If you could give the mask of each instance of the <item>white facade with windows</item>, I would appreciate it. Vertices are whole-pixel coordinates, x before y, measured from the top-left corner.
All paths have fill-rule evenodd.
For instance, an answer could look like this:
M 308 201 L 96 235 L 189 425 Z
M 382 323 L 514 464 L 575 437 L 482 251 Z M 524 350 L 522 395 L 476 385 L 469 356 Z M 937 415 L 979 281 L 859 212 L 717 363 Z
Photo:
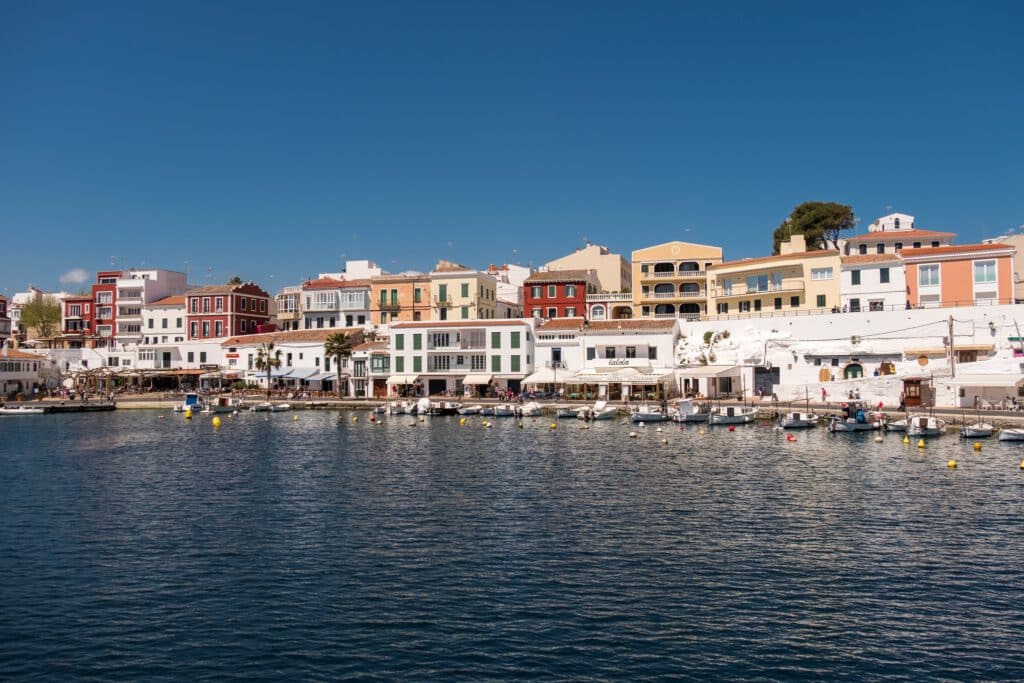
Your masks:
M 473 321 L 397 322 L 389 327 L 390 372 L 388 386 L 390 395 L 461 395 L 465 393 L 486 393 L 490 390 L 520 390 L 523 379 L 532 373 L 534 366 L 534 328 L 531 320 L 493 320 Z
M 905 308 L 907 299 L 905 269 L 901 259 L 894 255 L 877 255 L 869 254 L 843 257 L 841 262 L 840 294 L 842 310 L 851 312 L 892 310 Z

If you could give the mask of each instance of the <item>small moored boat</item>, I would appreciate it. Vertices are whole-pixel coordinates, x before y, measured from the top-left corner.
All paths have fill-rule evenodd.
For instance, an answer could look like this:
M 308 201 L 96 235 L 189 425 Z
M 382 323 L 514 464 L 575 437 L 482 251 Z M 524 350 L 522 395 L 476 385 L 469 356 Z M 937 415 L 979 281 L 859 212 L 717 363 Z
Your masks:
M 580 417 L 585 408 L 579 407 L 564 406 L 557 409 L 556 416 L 559 418 L 576 418 Z
M 528 402 L 519 408 L 518 412 L 521 417 L 537 417 L 543 415 L 543 408 L 539 403 L 533 402 Z M 495 416 L 501 416 L 497 411 L 504 406 L 499 405 L 496 408 Z
M 913 415 L 907 418 L 906 432 L 908 437 L 937 436 L 946 433 L 946 425 L 945 421 L 934 416 L 926 415 Z
M 480 405 L 474 405 L 470 406 L 460 406 L 457 411 L 459 415 L 477 415 L 482 413 L 483 407 Z
M 596 401 L 593 407 L 581 410 L 578 416 L 579 419 L 588 420 L 611 420 L 618 412 L 618 408 L 607 405 L 607 401 Z
M 212 402 L 207 404 L 200 412 L 208 414 L 215 413 L 231 413 L 243 409 L 243 404 L 241 398 L 226 396 L 219 396 Z
M 998 438 L 999 441 L 1024 441 L 1024 429 L 1020 428 L 1005 428 L 1000 430 Z
M 840 413 L 831 417 L 828 428 L 832 432 L 848 432 L 867 431 L 881 428 L 882 420 L 878 414 L 873 414 L 860 402 L 841 403 Z
M 980 421 L 969 425 L 964 425 L 961 431 L 961 438 L 983 438 L 992 436 L 995 430 L 992 424 Z
M 291 410 L 291 405 L 286 403 L 276 404 L 264 401 L 256 404 L 250 407 L 250 412 L 282 412 Z
M 784 412 L 779 418 L 779 426 L 785 429 L 811 428 L 817 425 L 819 416 L 812 412 L 802 411 Z
M 200 412 L 206 408 L 205 402 L 200 394 L 194 392 L 190 392 L 185 394 L 183 401 L 179 404 L 174 406 L 174 412 L 185 412 L 190 411 L 194 413 Z
M 45 409 L 40 406 L 14 405 L 2 405 L 0 408 L 0 414 L 7 415 L 40 415 L 45 413 Z
M 675 403 L 676 408 L 671 414 L 672 419 L 680 423 L 691 423 L 708 422 L 710 415 L 710 404 L 700 404 L 689 398 L 679 400 Z
M 712 410 L 709 416 L 709 424 L 716 425 L 748 424 L 754 421 L 757 413 L 757 408 L 750 406 L 718 406 Z
M 663 411 L 660 407 L 650 406 L 646 404 L 642 404 L 633 408 L 631 415 L 632 421 L 636 423 L 643 422 L 645 423 L 666 421 L 670 419 L 668 413 Z

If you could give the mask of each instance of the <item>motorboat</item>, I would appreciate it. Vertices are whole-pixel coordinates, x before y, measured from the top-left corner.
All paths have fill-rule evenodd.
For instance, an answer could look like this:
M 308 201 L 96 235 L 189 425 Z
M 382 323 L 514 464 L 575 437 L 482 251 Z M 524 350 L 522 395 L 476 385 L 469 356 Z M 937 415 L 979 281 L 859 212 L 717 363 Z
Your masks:
M 642 404 L 633 408 L 631 414 L 631 418 L 634 423 L 645 422 L 643 423 L 667 421 L 671 418 L 668 413 L 659 407 Z
M 676 409 L 670 413 L 671 418 L 677 422 L 682 423 L 691 423 L 708 422 L 710 415 L 710 405 L 705 403 L 703 404 L 698 403 L 692 399 L 680 399 L 675 403 Z
M 482 405 L 473 405 L 471 406 L 460 406 L 457 410 L 458 414 L 463 415 L 476 415 L 481 414 L 483 409 Z
M 779 418 L 779 426 L 785 429 L 811 428 L 817 425 L 819 417 L 816 413 L 804 411 L 793 411 L 784 413 Z
M 581 407 L 564 406 L 557 409 L 556 416 L 559 418 L 579 418 L 581 414 L 587 408 Z
M 194 413 L 200 412 L 206 408 L 206 404 L 202 397 L 199 393 L 191 392 L 185 394 L 182 402 L 173 408 L 174 412 L 186 412 L 190 411 Z
M 983 438 L 992 436 L 995 430 L 992 424 L 980 421 L 969 425 L 964 425 L 960 434 L 962 438 Z
M 375 414 L 386 414 L 388 407 L 384 404 L 374 407 L 373 412 Z
M 290 404 L 284 403 L 276 404 L 264 401 L 264 402 L 257 403 L 250 407 L 250 412 L 280 412 L 289 411 L 292 409 Z
M 459 404 L 448 401 L 435 401 L 430 403 L 428 410 L 428 414 L 436 416 L 454 415 L 458 414 Z
M 416 401 L 406 400 L 404 401 L 394 401 L 389 404 L 388 409 L 392 415 L 400 415 L 407 414 L 414 415 L 417 411 L 417 405 Z
M 863 403 L 855 401 L 841 404 L 840 413 L 831 417 L 828 428 L 832 432 L 847 432 L 868 431 L 881 428 L 884 421 L 879 413 L 873 413 L 867 409 Z
M 4 405 L 0 407 L 0 414 L 7 415 L 39 415 L 45 413 L 45 408 L 41 406 L 13 405 Z
M 521 417 L 540 417 L 543 413 L 543 408 L 539 403 L 530 401 L 519 408 L 518 412 Z M 498 406 L 496 409 L 496 416 L 500 416 L 497 410 L 502 406 Z
M 593 407 L 581 409 L 577 417 L 584 420 L 609 420 L 615 417 L 619 412 L 617 407 L 608 406 L 606 401 L 596 401 Z
M 493 411 L 491 415 L 495 417 L 514 417 L 517 413 L 517 408 L 510 404 L 499 404 L 494 406 Z M 484 415 L 483 411 L 481 411 L 481 415 Z
M 900 420 L 886 421 L 884 426 L 886 431 L 897 432 L 907 432 L 907 422 L 909 421 L 905 418 Z
M 1024 429 L 1020 428 L 1005 428 L 1000 430 L 998 437 L 998 441 L 1024 441 Z
M 200 412 L 208 414 L 215 413 L 233 413 L 242 409 L 243 405 L 242 401 L 239 397 L 222 396 L 218 396 L 212 403 L 208 403 Z
M 946 422 L 940 418 L 928 415 L 913 415 L 908 417 L 906 433 L 908 437 L 937 436 L 946 433 Z
M 495 416 L 495 407 L 481 407 L 479 414 L 482 416 Z
M 753 422 L 756 418 L 757 412 L 757 408 L 752 406 L 718 406 L 711 411 L 708 420 L 709 424 L 717 425 L 747 424 Z

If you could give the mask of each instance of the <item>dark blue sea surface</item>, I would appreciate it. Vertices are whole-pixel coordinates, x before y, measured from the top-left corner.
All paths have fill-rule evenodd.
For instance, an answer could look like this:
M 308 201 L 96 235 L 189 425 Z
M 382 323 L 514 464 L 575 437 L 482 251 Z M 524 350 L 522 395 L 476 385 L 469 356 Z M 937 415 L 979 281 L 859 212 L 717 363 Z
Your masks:
M 879 445 L 872 434 L 799 433 L 795 444 L 768 427 L 635 429 L 617 421 L 580 426 L 576 421 L 527 420 L 521 429 L 511 417 L 460 426 L 458 418 L 386 418 L 376 427 L 366 413 L 308 412 L 227 416 L 218 431 L 206 415 L 188 422 L 168 411 L 121 410 L 110 414 L 0 417 L 0 679 L 194 680 L 199 679 L 660 679 L 668 677 L 748 679 L 1024 679 L 1024 474 L 1018 469 L 1024 450 L 990 440 L 979 454 L 951 435 L 930 441 L 923 451 L 891 434 Z

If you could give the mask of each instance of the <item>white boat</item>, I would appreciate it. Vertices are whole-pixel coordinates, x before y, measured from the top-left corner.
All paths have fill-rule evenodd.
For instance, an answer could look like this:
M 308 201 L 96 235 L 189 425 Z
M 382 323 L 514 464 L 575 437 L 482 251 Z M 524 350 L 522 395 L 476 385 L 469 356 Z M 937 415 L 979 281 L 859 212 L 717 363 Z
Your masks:
M 810 428 L 816 426 L 818 422 L 819 416 L 813 412 L 799 411 L 783 413 L 779 419 L 779 426 L 785 429 Z
M 908 437 L 937 436 L 946 433 L 946 424 L 944 420 L 933 416 L 925 415 L 913 415 L 908 417 L 906 432 Z
M 481 407 L 479 414 L 482 416 L 495 416 L 495 407 Z
M 494 406 L 491 415 L 495 417 L 514 417 L 517 413 L 517 409 L 515 406 L 508 404 L 499 404 Z M 480 412 L 483 416 L 484 411 Z
M 1020 428 L 1005 428 L 1000 430 L 998 438 L 999 441 L 1024 441 L 1024 429 Z
M 231 413 L 243 409 L 243 404 L 241 398 L 226 396 L 218 396 L 212 403 L 208 403 L 200 412 L 208 414 L 215 413 Z
M 588 420 L 609 420 L 615 417 L 619 411 L 617 407 L 608 406 L 606 401 L 596 401 L 593 407 L 582 409 L 578 416 L 579 419 Z
M 434 401 L 429 403 L 428 414 L 437 416 L 454 415 L 458 413 L 459 408 L 459 404 L 448 401 Z
M 463 415 L 476 415 L 480 414 L 483 408 L 482 405 L 473 405 L 471 406 L 462 406 L 458 408 L 458 414 Z
M 291 410 L 290 404 L 285 403 L 279 404 L 275 404 L 268 402 L 260 402 L 250 407 L 250 412 L 282 412 Z
M 378 414 L 385 414 L 387 411 L 387 406 L 383 404 L 377 406 L 373 409 L 373 413 Z
M 699 404 L 692 399 L 681 399 L 676 402 L 676 407 L 675 411 L 671 411 L 670 415 L 673 420 L 680 423 L 695 423 L 708 421 L 710 416 L 710 408 L 708 404 Z
M 185 394 L 183 402 L 173 407 L 174 412 L 183 412 L 190 411 L 196 414 L 206 408 L 206 404 L 200 394 L 194 392 L 190 392 Z
M 543 415 L 543 407 L 538 403 L 530 401 L 519 408 L 519 415 L 522 417 L 537 417 Z M 503 406 L 497 406 L 495 414 L 497 417 L 502 415 L 497 411 Z
M 587 408 L 581 407 L 575 407 L 566 406 L 557 409 L 556 416 L 559 418 L 579 418 L 581 414 Z
M 644 404 L 634 407 L 631 414 L 631 418 L 634 423 L 660 422 L 669 420 L 670 416 L 659 407 Z
M 709 424 L 744 424 L 753 422 L 756 418 L 757 408 L 750 406 L 718 406 L 711 411 L 708 420 Z
M 412 401 L 406 400 L 404 401 L 394 401 L 389 404 L 388 409 L 392 415 L 412 414 L 416 414 L 416 403 Z
M 40 406 L 10 405 L 0 406 L 0 414 L 7 415 L 37 415 L 45 413 L 45 409 Z
M 907 419 L 903 419 L 899 420 L 891 421 L 892 422 L 887 421 L 884 426 L 886 431 L 897 432 L 906 432 L 907 428 Z
M 961 431 L 961 438 L 982 438 L 992 436 L 995 430 L 991 424 L 980 421 L 969 425 L 964 425 Z
M 848 432 L 867 431 L 881 428 L 883 424 L 881 414 L 869 411 L 863 403 L 855 401 L 841 404 L 840 413 L 831 417 L 828 428 L 832 432 Z

